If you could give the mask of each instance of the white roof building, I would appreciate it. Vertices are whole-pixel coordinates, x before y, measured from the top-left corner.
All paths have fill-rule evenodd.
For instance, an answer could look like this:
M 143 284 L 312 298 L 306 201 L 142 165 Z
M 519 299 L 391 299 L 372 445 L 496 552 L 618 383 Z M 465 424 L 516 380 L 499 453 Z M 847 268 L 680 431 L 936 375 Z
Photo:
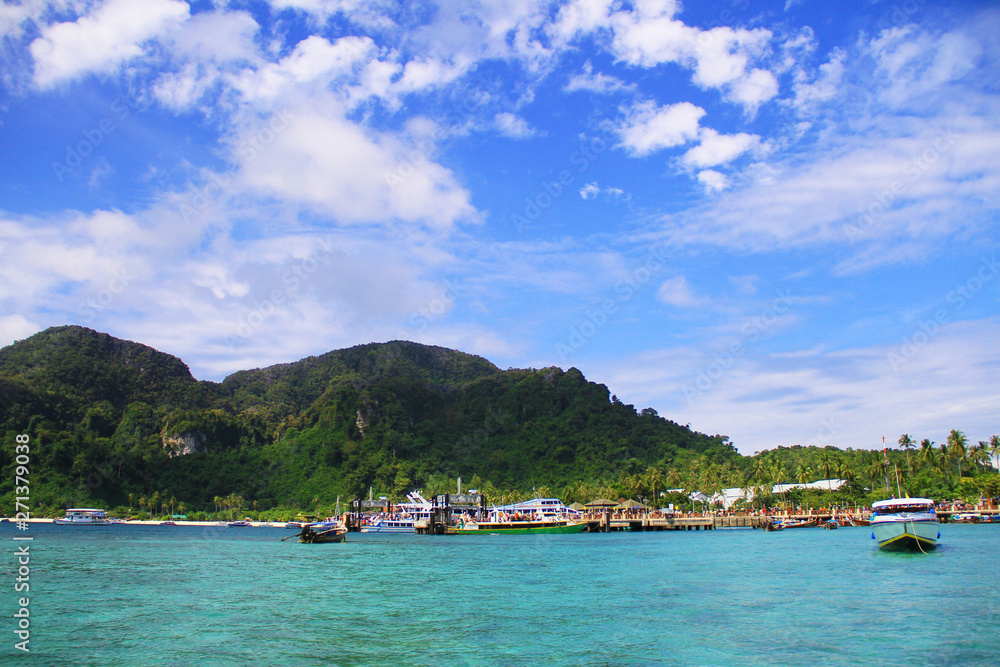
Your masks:
M 780 484 L 772 486 L 772 494 L 779 495 L 797 488 L 828 490 L 837 490 L 847 482 L 845 480 L 835 479 L 827 479 L 804 484 Z M 726 488 L 720 493 L 714 495 L 711 500 L 714 503 L 720 503 L 724 509 L 729 509 L 738 499 L 743 499 L 748 503 L 752 502 L 753 494 L 752 489 L 745 491 L 741 488 Z

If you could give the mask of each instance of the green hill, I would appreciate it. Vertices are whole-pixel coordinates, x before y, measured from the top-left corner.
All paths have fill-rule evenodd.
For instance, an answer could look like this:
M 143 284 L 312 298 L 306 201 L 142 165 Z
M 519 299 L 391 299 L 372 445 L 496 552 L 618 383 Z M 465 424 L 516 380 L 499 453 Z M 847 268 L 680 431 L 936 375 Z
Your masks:
M 610 397 L 607 387 L 587 381 L 577 369 L 501 370 L 483 358 L 448 349 L 402 341 L 363 345 L 272 367 L 236 372 L 221 383 L 197 382 L 180 359 L 141 345 L 77 326 L 52 328 L 0 350 L 0 427 L 7 443 L 22 432 L 31 435 L 32 500 L 43 506 L 75 504 L 136 505 L 139 498 L 171 498 L 191 509 L 213 509 L 215 498 L 235 494 L 261 509 L 278 506 L 307 508 L 340 497 L 346 499 L 374 491 L 399 497 L 413 488 L 445 487 L 456 476 L 495 489 L 551 488 L 553 494 L 578 485 L 599 485 L 654 468 L 678 467 L 703 454 L 718 462 L 740 459 L 724 436 L 707 436 Z M 5 447 L 0 457 L 6 479 L 13 478 L 13 448 Z M 1 499 L 12 507 L 11 493 Z

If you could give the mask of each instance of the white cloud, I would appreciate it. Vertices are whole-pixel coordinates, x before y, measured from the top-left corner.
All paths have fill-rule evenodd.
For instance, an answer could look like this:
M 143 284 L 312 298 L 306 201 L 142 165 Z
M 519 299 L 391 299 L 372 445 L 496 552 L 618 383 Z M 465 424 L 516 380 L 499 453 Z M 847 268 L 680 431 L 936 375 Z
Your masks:
M 684 276 L 675 276 L 664 281 L 658 289 L 656 295 L 658 300 L 663 303 L 674 306 L 683 307 L 693 307 L 698 305 L 702 302 L 693 292 L 688 282 Z
M 625 192 L 621 188 L 615 187 L 600 188 L 596 182 L 591 182 L 584 185 L 579 191 L 580 196 L 585 200 L 595 198 L 600 194 L 604 194 L 613 199 L 620 199 L 625 197 Z
M 682 158 L 682 162 L 693 167 L 712 167 L 729 163 L 753 147 L 759 141 L 759 137 L 745 133 L 723 135 L 710 128 L 703 128 L 699 135 L 700 143 L 688 151 Z
M 337 115 L 332 104 L 321 112 L 289 109 L 282 118 L 280 113 L 258 126 L 250 126 L 234 141 L 235 155 L 243 168 L 238 184 L 252 192 L 306 205 L 328 215 L 341 224 L 383 224 L 397 222 L 419 222 L 445 230 L 461 220 L 472 220 L 477 216 L 469 200 L 469 194 L 457 181 L 451 171 L 428 160 L 415 165 L 410 158 L 413 149 L 391 135 L 374 133 Z M 255 137 L 261 150 L 253 150 Z M 265 146 L 259 139 L 269 138 Z
M 627 84 L 622 80 L 594 71 L 591 62 L 587 61 L 584 66 L 583 72 L 573 75 L 563 89 L 566 92 L 586 91 L 598 94 L 608 94 L 622 90 L 630 91 L 635 89 L 635 84 Z
M 721 90 L 727 99 L 740 104 L 751 112 L 778 93 L 778 84 L 773 74 L 764 68 L 751 66 L 765 58 L 773 33 L 764 29 L 745 30 L 721 26 L 706 30 L 686 25 L 674 16 L 681 10 L 679 3 L 666 0 L 637 3 L 632 10 L 624 9 L 612 13 L 607 21 L 613 34 L 611 48 L 616 57 L 632 65 L 649 68 L 668 63 L 674 63 L 693 71 L 693 82 L 700 87 Z M 578 31 L 588 27 L 598 29 L 593 23 L 580 21 Z
M 500 112 L 495 117 L 495 122 L 501 133 L 508 137 L 520 139 L 529 138 L 535 135 L 536 131 L 523 119 L 512 113 L 506 112 Z
M 961 428 L 972 441 L 984 440 L 997 431 L 994 406 L 1000 403 L 1000 391 L 990 375 L 1000 363 L 1000 352 L 995 344 L 995 330 L 1000 323 L 994 318 L 945 325 L 904 363 L 894 368 L 888 355 L 900 353 L 900 345 L 862 347 L 833 351 L 815 348 L 790 354 L 766 351 L 762 344 L 752 345 L 747 337 L 701 341 L 697 347 L 681 347 L 640 353 L 630 358 L 610 360 L 599 369 L 583 369 L 590 379 L 611 385 L 624 402 L 652 406 L 680 423 L 690 423 L 694 429 L 727 434 L 743 454 L 779 446 L 808 445 L 862 448 L 880 448 L 883 434 L 894 441 L 903 433 L 943 442 L 951 428 Z M 733 342 L 742 342 L 737 355 L 730 355 Z
M 713 193 L 720 192 L 728 187 L 729 182 L 726 176 L 720 172 L 710 169 L 705 169 L 698 172 L 697 179 L 705 188 L 708 192 Z
M 109 72 L 121 63 L 143 54 L 142 44 L 189 17 L 188 4 L 177 0 L 108 0 L 74 22 L 58 23 L 44 28 L 40 37 L 31 43 L 30 50 L 35 60 L 35 82 L 41 88 L 47 88 L 90 72 Z
M 663 149 L 683 144 L 698 136 L 700 118 L 705 115 L 705 110 L 688 102 L 657 107 L 653 102 L 641 102 L 628 109 L 625 118 L 620 121 L 616 130 L 621 140 L 621 144 L 634 156 L 645 156 Z
M 0 347 L 6 346 L 14 342 L 28 337 L 41 330 L 41 327 L 19 314 L 5 316 L 0 316 Z

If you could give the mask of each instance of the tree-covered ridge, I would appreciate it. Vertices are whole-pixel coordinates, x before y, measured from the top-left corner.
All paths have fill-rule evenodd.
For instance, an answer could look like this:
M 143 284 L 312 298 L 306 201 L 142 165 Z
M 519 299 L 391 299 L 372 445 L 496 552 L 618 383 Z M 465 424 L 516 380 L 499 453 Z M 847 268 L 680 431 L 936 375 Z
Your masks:
M 698 455 L 735 462 L 740 458 L 724 436 L 706 436 L 610 397 L 607 387 L 587 381 L 577 369 L 500 370 L 484 359 L 452 350 L 401 341 L 359 346 L 272 367 L 236 373 L 221 383 L 197 382 L 180 359 L 82 327 L 59 327 L 0 350 L 0 425 L 8 443 L 21 432 L 33 438 L 33 497 L 41 504 L 133 505 L 134 499 L 173 499 L 192 509 L 210 509 L 216 498 L 240 497 L 262 509 L 278 506 L 305 508 L 374 491 L 399 497 L 413 488 L 447 487 L 459 476 L 490 489 L 529 490 L 545 486 L 559 492 L 584 484 L 617 483 L 619 475 L 678 465 Z M 9 447 L 0 456 L 6 473 L 13 463 Z
M 186 365 L 178 358 L 158 351 L 148 346 L 115 338 L 107 334 L 76 326 L 65 326 L 51 328 L 0 350 L 0 376 L 27 388 L 67 397 L 82 409 L 106 400 L 118 412 L 131 402 L 144 401 L 166 406 L 186 407 L 207 406 L 211 399 L 206 385 L 195 380 Z

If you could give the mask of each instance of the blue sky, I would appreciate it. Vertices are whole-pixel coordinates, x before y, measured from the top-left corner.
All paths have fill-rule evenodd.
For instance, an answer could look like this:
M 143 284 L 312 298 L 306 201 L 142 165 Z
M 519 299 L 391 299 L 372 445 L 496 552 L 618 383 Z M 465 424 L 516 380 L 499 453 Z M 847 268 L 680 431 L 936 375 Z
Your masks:
M 148 344 L 185 359 L 198 379 L 220 380 L 234 370 L 266 366 L 361 343 L 405 339 L 478 353 L 502 367 L 576 367 L 623 400 L 707 433 L 726 433 L 743 453 L 794 443 L 872 449 L 905 433 L 942 442 L 957 427 L 975 442 L 1000 431 L 998 209 L 1000 205 L 1000 9 L 992 2 L 810 2 L 529 1 L 396 3 L 363 0 L 239 2 L 25 0 L 0 7 L 0 345 L 71 322 Z

